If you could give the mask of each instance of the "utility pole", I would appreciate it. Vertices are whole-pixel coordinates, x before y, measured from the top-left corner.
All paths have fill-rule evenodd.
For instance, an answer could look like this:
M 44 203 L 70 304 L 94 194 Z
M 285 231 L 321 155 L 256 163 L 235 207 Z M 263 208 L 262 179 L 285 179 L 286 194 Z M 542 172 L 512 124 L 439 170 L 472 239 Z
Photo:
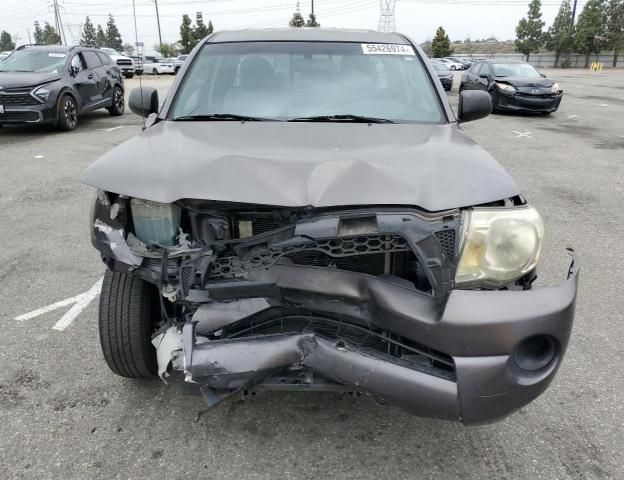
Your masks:
M 59 7 L 58 0 L 53 0 L 52 6 L 54 10 L 55 25 L 56 31 L 59 37 L 59 43 L 67 45 L 65 34 L 62 23 L 61 18 Z
M 311 0 L 311 13 L 314 17 L 314 0 Z
M 155 4 L 156 13 L 159 38 L 160 52 L 162 56 L 162 44 L 161 29 L 160 24 L 158 7 L 157 0 L 154 0 Z
M 574 0 L 573 4 L 572 15 L 572 22 L 574 25 L 575 20 L 575 16 L 577 5 L 577 0 Z
M 29 45 L 32 45 L 31 35 L 30 32 L 30 28 L 28 28 L 27 31 L 28 31 L 28 35 Z

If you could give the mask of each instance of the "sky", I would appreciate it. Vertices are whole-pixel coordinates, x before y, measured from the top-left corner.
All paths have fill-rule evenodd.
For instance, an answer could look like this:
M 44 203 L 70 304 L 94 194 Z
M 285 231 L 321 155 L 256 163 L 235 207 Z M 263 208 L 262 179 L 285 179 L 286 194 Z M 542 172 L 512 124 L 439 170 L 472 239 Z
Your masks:
M 433 37 L 438 26 L 443 26 L 452 40 L 477 39 L 493 36 L 502 40 L 514 38 L 516 24 L 527 12 L 529 0 L 396 0 L 396 29 L 420 43 Z M 194 18 L 197 11 L 202 11 L 206 23 L 211 20 L 217 30 L 221 29 L 285 27 L 297 7 L 297 0 L 158 0 L 162 41 L 172 43 L 178 41 L 181 16 L 185 13 Z M 88 14 L 93 23 L 105 25 L 109 13 L 113 14 L 124 42 L 135 43 L 132 0 L 58 0 L 68 44 L 78 43 L 82 24 Z M 313 0 L 317 19 L 323 27 L 335 27 L 377 29 L 380 15 L 380 3 L 388 0 Z M 19 36 L 18 44 L 28 43 L 28 27 L 32 31 L 34 21 L 54 23 L 52 0 L 0 0 L 0 29 Z M 136 0 L 138 42 L 144 42 L 145 50 L 151 50 L 158 41 L 158 33 L 154 0 Z M 552 22 L 559 8 L 560 0 L 542 0 L 543 19 L 548 27 Z M 311 0 L 300 0 L 300 9 L 305 18 L 310 11 Z M 578 15 L 586 0 L 579 0 Z

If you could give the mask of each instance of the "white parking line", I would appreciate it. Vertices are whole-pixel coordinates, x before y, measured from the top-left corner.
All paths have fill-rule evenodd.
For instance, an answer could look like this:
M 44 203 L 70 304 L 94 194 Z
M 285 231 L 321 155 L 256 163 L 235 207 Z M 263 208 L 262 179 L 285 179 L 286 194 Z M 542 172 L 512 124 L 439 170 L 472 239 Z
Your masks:
M 97 129 L 100 131 L 111 132 L 122 128 L 126 128 L 129 126 L 123 125 L 122 125 L 114 127 L 105 129 Z
M 25 321 L 37 317 L 66 306 L 73 305 L 52 328 L 61 331 L 65 330 L 91 302 L 95 298 L 99 295 L 101 288 L 103 279 L 101 278 L 86 292 L 60 301 L 52 304 L 32 311 L 16 317 L 15 320 L 20 321 Z
M 601 104 L 598 106 L 603 107 L 608 107 L 609 105 L 605 103 L 606 104 Z
M 516 131 L 514 131 L 512 132 L 517 134 L 515 138 L 520 138 L 522 137 L 534 139 L 536 137 L 530 136 L 531 132 L 524 132 L 524 133 Z
M 573 114 L 572 115 L 568 115 L 567 118 L 570 119 L 581 119 L 582 117 L 581 115 Z

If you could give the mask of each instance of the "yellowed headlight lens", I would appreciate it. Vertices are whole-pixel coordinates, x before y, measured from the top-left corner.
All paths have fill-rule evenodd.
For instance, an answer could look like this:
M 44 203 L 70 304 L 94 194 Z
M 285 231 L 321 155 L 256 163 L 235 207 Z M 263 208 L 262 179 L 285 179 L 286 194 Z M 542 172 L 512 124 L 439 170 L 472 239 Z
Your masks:
M 462 236 L 461 254 L 456 273 L 456 285 L 502 286 L 520 278 L 535 268 L 540 257 L 544 233 L 543 223 L 539 214 L 534 208 L 525 206 L 514 208 L 476 208 L 464 213 Z

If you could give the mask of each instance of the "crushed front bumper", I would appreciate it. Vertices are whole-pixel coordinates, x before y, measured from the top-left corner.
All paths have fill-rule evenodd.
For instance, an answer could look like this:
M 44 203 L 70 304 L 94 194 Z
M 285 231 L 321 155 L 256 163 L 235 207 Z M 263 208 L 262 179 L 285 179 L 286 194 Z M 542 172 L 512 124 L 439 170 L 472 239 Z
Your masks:
M 534 95 L 529 93 L 519 92 L 511 94 L 499 91 L 497 97 L 496 107 L 498 110 L 517 111 L 542 112 L 551 113 L 557 110 L 561 102 L 563 95 L 562 93 L 556 94 L 552 94 Z
M 452 265 L 452 247 L 447 256 L 440 242 L 434 239 L 439 224 L 457 228 L 457 215 L 425 220 L 409 213 L 377 212 L 375 224 L 379 234 L 387 238 L 390 232 L 401 233 L 409 247 L 420 252 L 419 260 L 431 266 L 432 292 L 423 292 L 404 279 L 389 274 L 373 275 L 338 268 L 273 262 L 274 247 L 263 250 L 251 260 L 210 259 L 213 278 L 207 275 L 200 285 L 184 288 L 184 265 L 166 269 L 167 281 L 180 281 L 177 303 L 183 303 L 185 314 L 164 325 L 153 337 L 161 375 L 164 379 L 171 370 L 184 372 L 187 381 L 198 384 L 211 406 L 239 391 L 292 389 L 361 391 L 398 405 L 417 415 L 479 424 L 499 420 L 534 400 L 548 387 L 562 361 L 571 334 L 578 283 L 578 263 L 573 258 L 566 281 L 557 286 L 523 290 L 464 290 L 452 288 L 443 295 L 436 294 L 436 284 L 443 293 L 448 286 L 448 267 Z M 158 285 L 162 260 L 143 257 L 126 243 L 123 228 L 109 217 L 104 200 L 94 211 L 93 241 L 110 269 L 130 272 Z M 304 238 L 316 251 L 327 246 L 320 239 L 336 235 L 343 227 L 343 216 L 337 214 L 297 224 L 294 235 L 280 245 L 293 249 L 293 241 Z M 547 339 L 549 357 L 535 369 L 518 360 L 518 351 L 527 340 L 536 338 Z M 389 242 L 390 247 L 402 255 L 406 244 Z M 196 254 L 195 271 L 202 262 Z M 376 242 L 368 247 L 380 248 Z
M 187 380 L 201 385 L 208 400 L 228 392 L 246 389 L 273 377 L 281 370 L 295 370 L 309 368 L 323 377 L 378 396 L 419 416 L 461 421 L 467 424 L 487 423 L 501 419 L 532 401 L 548 387 L 561 363 L 571 331 L 578 281 L 578 267 L 573 261 L 567 280 L 558 286 L 525 291 L 452 291 L 441 315 L 430 299 L 403 288 L 374 279 L 362 279 L 352 274 L 340 275 L 336 278 L 317 271 L 297 272 L 279 267 L 272 274 L 285 299 L 308 298 L 317 304 L 316 312 L 332 309 L 353 314 L 353 302 L 360 302 L 360 316 L 364 323 L 382 324 L 405 339 L 415 339 L 433 349 L 448 354 L 453 364 L 452 375 L 427 365 L 411 364 L 394 357 L 311 332 L 267 335 L 206 341 L 195 332 L 197 323 L 188 323 L 161 333 L 154 340 L 154 346 L 169 345 L 160 364 L 164 372 L 173 357 L 173 368 L 185 371 Z M 537 371 L 525 371 L 514 362 L 514 351 L 524 339 L 544 335 L 554 340 L 555 349 L 553 359 Z M 170 336 L 178 338 L 172 345 Z

